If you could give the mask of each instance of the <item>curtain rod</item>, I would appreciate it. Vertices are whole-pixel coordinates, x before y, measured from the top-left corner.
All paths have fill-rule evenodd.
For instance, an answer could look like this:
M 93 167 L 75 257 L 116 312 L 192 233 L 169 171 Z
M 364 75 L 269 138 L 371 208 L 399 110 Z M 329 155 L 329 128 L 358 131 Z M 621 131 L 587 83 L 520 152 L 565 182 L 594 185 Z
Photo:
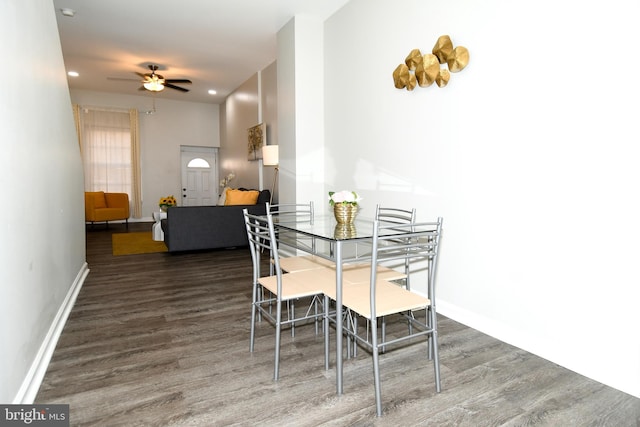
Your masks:
M 128 113 L 130 109 L 125 108 L 111 107 L 98 106 L 86 105 L 82 105 L 78 104 L 81 110 L 84 110 L 86 113 L 86 110 L 102 111 L 111 112 L 124 112 Z

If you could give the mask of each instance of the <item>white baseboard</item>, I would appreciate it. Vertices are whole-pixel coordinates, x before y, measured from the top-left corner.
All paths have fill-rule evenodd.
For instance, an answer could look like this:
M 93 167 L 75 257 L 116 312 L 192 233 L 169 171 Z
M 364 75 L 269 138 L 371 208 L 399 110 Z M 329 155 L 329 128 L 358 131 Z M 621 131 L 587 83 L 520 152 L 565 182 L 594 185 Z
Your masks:
M 75 303 L 78 294 L 89 272 L 88 264 L 85 262 L 82 266 L 75 279 L 58 311 L 40 348 L 18 392 L 13 401 L 13 404 L 33 404 L 38 392 L 56 346 L 69 315 Z

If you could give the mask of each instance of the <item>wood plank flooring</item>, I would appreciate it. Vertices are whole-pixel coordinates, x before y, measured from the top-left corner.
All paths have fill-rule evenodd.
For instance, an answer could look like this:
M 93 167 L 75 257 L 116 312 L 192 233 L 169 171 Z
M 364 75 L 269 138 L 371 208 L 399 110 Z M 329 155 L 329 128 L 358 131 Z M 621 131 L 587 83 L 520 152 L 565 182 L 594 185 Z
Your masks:
M 274 328 L 266 322 L 259 325 L 255 353 L 249 352 L 251 262 L 248 248 L 181 254 L 161 253 L 112 257 L 111 252 L 111 232 L 125 232 L 125 227 L 114 224 L 107 230 L 97 225 L 87 233 L 87 257 L 91 271 L 65 327 L 35 403 L 70 403 L 71 425 L 76 426 L 348 426 L 640 426 L 640 399 L 603 385 L 441 316 L 439 322 L 442 381 L 442 393 L 435 393 L 432 364 L 425 359 L 422 343 L 388 353 L 381 357 L 383 418 L 376 418 L 370 354 L 360 350 L 357 358 L 345 361 L 344 373 L 345 395 L 335 395 L 335 372 L 323 370 L 322 337 L 314 335 L 313 327 L 298 327 L 295 338 L 283 332 L 280 381 L 272 381 Z M 132 223 L 129 231 L 151 230 L 150 223 Z

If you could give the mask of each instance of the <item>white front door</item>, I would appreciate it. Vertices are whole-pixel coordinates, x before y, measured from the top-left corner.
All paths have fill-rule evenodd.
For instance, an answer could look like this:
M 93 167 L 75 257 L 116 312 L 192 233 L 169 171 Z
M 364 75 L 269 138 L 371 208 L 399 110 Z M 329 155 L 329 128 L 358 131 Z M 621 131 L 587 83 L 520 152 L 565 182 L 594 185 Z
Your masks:
M 214 205 L 217 203 L 217 178 L 218 174 L 217 155 L 217 148 L 209 147 L 181 146 L 181 164 L 182 186 L 182 206 L 191 206 Z

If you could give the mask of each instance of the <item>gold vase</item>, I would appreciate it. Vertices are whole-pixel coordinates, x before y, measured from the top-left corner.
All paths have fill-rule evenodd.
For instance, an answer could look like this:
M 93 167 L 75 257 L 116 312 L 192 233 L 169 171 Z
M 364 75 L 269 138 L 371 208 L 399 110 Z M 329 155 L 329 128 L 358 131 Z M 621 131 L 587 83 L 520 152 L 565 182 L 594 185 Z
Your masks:
M 353 224 L 339 223 L 335 226 L 334 233 L 334 238 L 341 240 L 356 237 L 357 233 L 356 230 L 356 226 Z
M 334 214 L 336 221 L 340 224 L 351 224 L 355 219 L 357 213 L 358 207 L 355 205 L 350 204 L 336 203 L 334 206 Z

